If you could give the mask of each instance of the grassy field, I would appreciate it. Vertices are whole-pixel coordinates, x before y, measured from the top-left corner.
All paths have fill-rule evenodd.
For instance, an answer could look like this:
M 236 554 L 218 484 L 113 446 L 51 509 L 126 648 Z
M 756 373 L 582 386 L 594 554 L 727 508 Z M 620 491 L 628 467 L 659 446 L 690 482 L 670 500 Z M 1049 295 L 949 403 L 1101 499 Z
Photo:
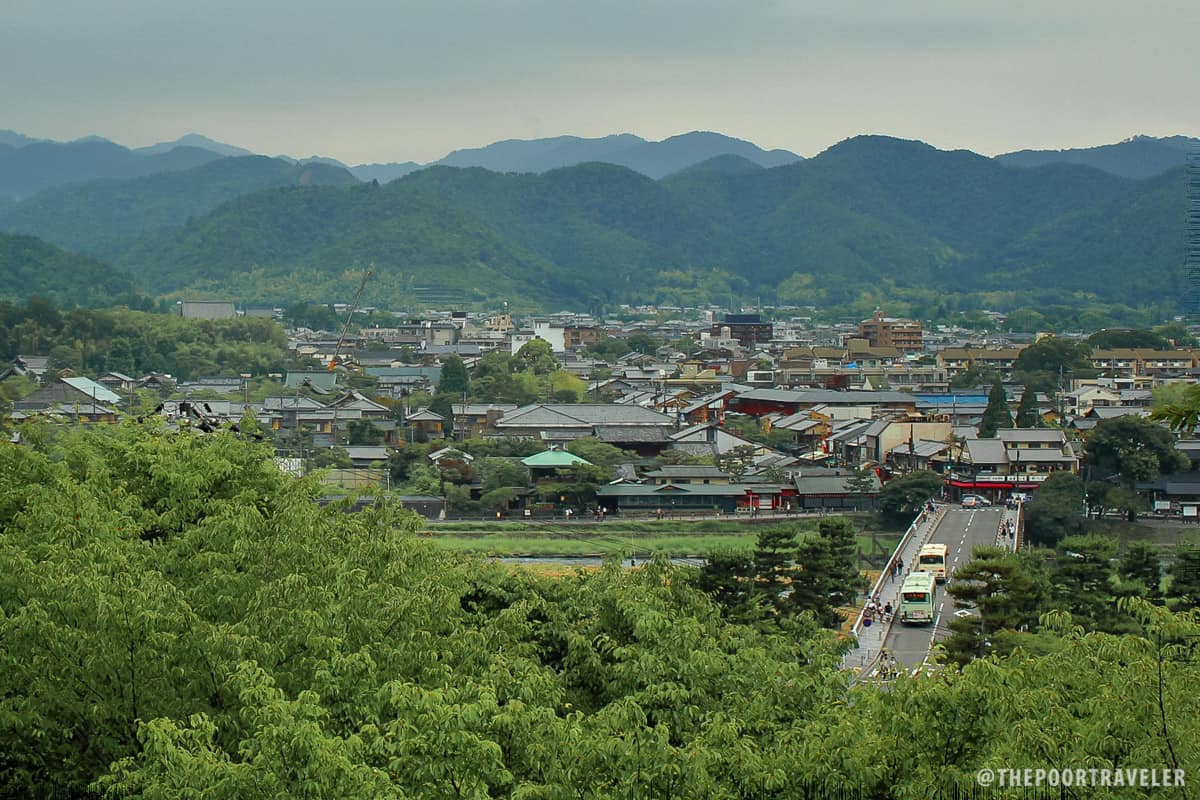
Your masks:
M 599 531 L 576 532 L 568 529 L 564 532 L 543 530 L 526 532 L 506 531 L 470 535 L 438 531 L 428 534 L 436 545 L 450 551 L 498 556 L 581 556 L 635 553 L 641 555 L 664 551 L 673 556 L 704 556 L 715 548 L 749 553 L 754 549 L 758 532 L 700 533 L 640 533 L 606 528 Z M 871 536 L 859 536 L 859 547 L 869 551 L 871 547 Z M 880 536 L 877 543 L 886 546 L 893 546 L 897 538 Z M 814 531 L 810 529 L 804 532 L 810 536 Z
M 594 523 L 586 519 L 567 524 L 562 520 L 526 522 L 520 521 L 469 521 L 438 523 L 428 529 L 435 535 L 446 533 L 468 533 L 472 535 L 501 532 L 505 533 L 536 534 L 548 531 L 578 531 L 580 535 L 605 535 L 611 531 L 622 535 L 637 534 L 662 534 L 739 533 L 756 532 L 765 528 L 816 530 L 818 518 L 808 517 L 755 522 L 738 519 L 684 520 L 636 520 L 610 518 L 602 523 Z
M 1173 551 L 1176 545 L 1200 546 L 1200 526 L 1173 520 L 1167 521 L 1145 518 L 1132 522 L 1110 517 L 1102 520 L 1090 519 L 1087 523 L 1088 532 L 1118 537 L 1122 551 L 1132 542 L 1144 542 L 1158 547 L 1166 552 Z

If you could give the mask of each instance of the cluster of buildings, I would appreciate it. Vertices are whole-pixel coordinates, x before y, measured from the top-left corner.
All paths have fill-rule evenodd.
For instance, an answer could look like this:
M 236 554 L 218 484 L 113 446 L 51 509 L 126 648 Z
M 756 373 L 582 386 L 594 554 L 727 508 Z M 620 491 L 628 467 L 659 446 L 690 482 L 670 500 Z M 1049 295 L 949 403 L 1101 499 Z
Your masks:
M 138 388 L 157 388 L 175 398 L 157 410 L 172 419 L 190 414 L 216 425 L 251 414 L 280 444 L 282 458 L 304 459 L 303 447 L 315 450 L 354 440 L 353 431 L 368 422 L 375 441 L 346 447 L 356 470 L 382 470 L 391 450 L 407 442 L 499 438 L 533 439 L 560 453 L 575 439 L 592 438 L 624 449 L 633 463 L 705 460 L 705 466 L 679 464 L 647 470 L 626 469 L 617 481 L 597 490 L 597 508 L 655 512 L 711 511 L 742 512 L 870 508 L 882 481 L 907 471 L 929 469 L 943 474 L 949 499 L 972 493 L 996 502 L 1034 490 L 1055 471 L 1079 472 L 1081 441 L 1098 422 L 1121 415 L 1148 415 L 1152 388 L 1170 382 L 1194 382 L 1200 374 L 1200 352 L 1192 350 L 1094 350 L 1090 356 L 1098 377 L 1082 381 L 1068 375 L 1060 392 L 1034 398 L 1041 427 L 1001 430 L 995 438 L 978 438 L 977 429 L 987 403 L 986 392 L 949 390 L 957 374 L 984 368 L 1006 380 L 1031 337 L 983 335 L 961 330 L 924 331 L 920 322 L 875 314 L 864 320 L 818 325 L 803 316 L 768 322 L 760 314 L 705 312 L 693 319 L 661 318 L 622 322 L 564 313 L 515 322 L 506 312 L 487 315 L 453 312 L 358 331 L 344 342 L 329 333 L 296 330 L 289 335 L 293 355 L 326 363 L 336 359 L 344 369 L 281 374 L 279 393 L 256 403 L 237 398 L 247 376 L 215 377 L 177 385 L 161 374 L 133 378 L 113 372 L 91 378 L 48 374 L 44 357 L 21 356 L 0 375 L 28 375 L 41 382 L 37 391 L 13 404 L 14 419 L 46 414 L 88 421 L 113 421 Z M 455 354 L 469 367 L 490 351 L 514 353 L 532 340 L 545 341 L 563 369 L 588 380 L 588 403 L 452 403 L 448 415 L 409 402 L 437 386 L 445 358 Z M 1156 507 L 1194 517 L 1200 507 L 1200 479 L 1152 488 Z M 671 343 L 599 359 L 587 349 L 597 343 L 634 339 Z M 372 378 L 374 391 L 351 391 L 345 377 L 355 373 Z M 187 404 L 190 392 L 223 392 L 227 399 Z M 1025 390 L 1009 385 L 1008 400 L 1014 412 Z M 231 309 L 202 306 L 194 314 L 227 313 Z

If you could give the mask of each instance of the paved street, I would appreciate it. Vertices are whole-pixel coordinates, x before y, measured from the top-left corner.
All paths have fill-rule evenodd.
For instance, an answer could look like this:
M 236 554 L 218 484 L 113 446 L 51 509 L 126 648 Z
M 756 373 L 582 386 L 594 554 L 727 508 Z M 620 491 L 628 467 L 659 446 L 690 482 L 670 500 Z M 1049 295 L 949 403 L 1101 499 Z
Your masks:
M 948 549 L 947 574 L 952 575 L 957 568 L 970 560 L 972 552 L 976 546 L 996 543 L 998 530 L 1005 515 L 1002 507 L 989 507 L 972 510 L 964 510 L 953 507 L 947 509 L 929 541 L 946 544 Z M 938 585 L 935 606 L 935 620 L 933 625 L 911 626 L 897 623 L 891 626 L 883 647 L 908 669 L 918 666 L 925 661 L 933 644 L 949 635 L 948 623 L 955 611 L 952 599 L 943 585 Z

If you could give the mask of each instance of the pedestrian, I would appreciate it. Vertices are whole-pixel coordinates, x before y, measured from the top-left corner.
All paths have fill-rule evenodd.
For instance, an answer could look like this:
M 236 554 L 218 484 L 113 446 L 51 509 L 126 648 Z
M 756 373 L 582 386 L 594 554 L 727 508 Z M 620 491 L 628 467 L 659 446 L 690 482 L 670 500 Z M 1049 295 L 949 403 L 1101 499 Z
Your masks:
M 904 563 L 901 557 L 897 562 L 899 571 L 903 571 L 904 567 Z
M 892 614 L 893 608 L 890 602 L 886 602 L 883 609 L 884 616 L 884 620 L 886 621 L 890 620 Z

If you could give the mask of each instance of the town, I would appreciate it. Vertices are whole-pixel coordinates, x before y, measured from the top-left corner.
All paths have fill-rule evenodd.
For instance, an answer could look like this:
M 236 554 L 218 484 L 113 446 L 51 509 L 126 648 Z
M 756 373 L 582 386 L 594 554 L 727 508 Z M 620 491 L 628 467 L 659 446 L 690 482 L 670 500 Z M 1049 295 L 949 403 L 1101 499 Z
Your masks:
M 287 370 L 257 375 L 236 364 L 228 374 L 131 374 L 64 367 L 70 356 L 19 353 L 0 375 L 11 403 L 7 416 L 16 442 L 24 422 L 48 418 L 78 424 L 158 415 L 174 426 L 255 428 L 273 444 L 281 467 L 298 475 L 322 468 L 328 483 L 349 491 L 385 492 L 431 519 L 568 516 L 581 521 L 619 515 L 755 515 L 875 509 L 882 486 L 911 472 L 934 472 L 943 478 L 938 498 L 957 503 L 968 497 L 999 505 L 1029 499 L 1054 474 L 1083 475 L 1091 513 L 1117 511 L 1195 520 L 1200 512 L 1200 442 L 1180 440 L 1181 466 L 1154 470 L 1126 486 L 1114 464 L 1081 464 L 1088 434 L 1122 419 L 1148 423 L 1152 407 L 1171 401 L 1200 374 L 1200 352 L 1189 328 L 1175 320 L 1150 331 L 1103 330 L 1086 335 L 1007 331 L 996 313 L 988 330 L 889 317 L 882 309 L 866 319 L 815 322 L 811 312 L 627 307 L 611 319 L 566 312 L 515 320 L 506 312 L 432 312 L 417 320 L 339 304 L 322 309 L 333 330 L 286 329 Z M 206 324 L 248 317 L 279 318 L 282 309 L 240 308 L 228 301 L 182 301 L 177 315 Z M 498 455 L 524 469 L 498 468 L 488 457 Z

